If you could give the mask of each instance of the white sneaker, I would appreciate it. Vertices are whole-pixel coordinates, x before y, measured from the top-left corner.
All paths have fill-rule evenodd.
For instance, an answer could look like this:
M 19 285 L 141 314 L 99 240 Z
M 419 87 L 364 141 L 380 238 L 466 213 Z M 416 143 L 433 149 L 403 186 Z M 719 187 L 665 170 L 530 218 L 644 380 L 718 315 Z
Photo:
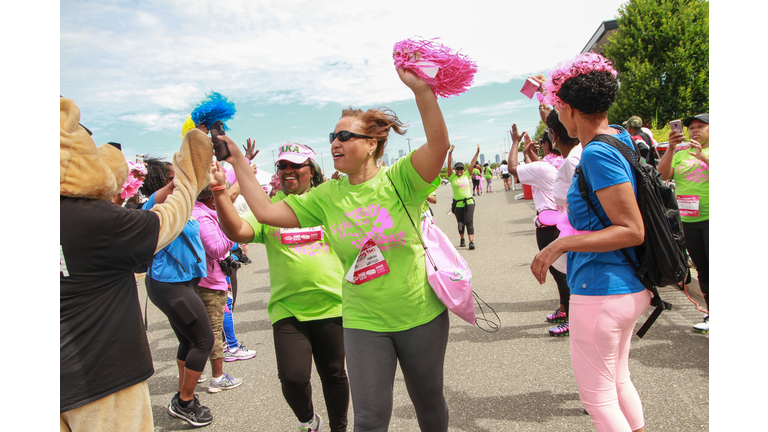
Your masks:
M 245 360 L 250 359 L 256 356 L 257 352 L 254 350 L 248 350 L 244 344 L 240 343 L 238 347 L 234 348 L 230 348 L 224 352 L 224 361 L 229 362 L 239 360 Z
M 693 330 L 696 332 L 703 333 L 708 333 L 709 331 L 709 316 L 706 316 L 702 322 L 693 326 Z

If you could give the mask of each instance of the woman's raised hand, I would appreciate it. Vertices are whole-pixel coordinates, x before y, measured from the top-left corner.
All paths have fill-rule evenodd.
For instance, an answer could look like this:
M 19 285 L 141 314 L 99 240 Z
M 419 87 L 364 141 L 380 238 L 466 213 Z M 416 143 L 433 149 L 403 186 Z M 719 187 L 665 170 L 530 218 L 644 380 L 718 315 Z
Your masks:
M 212 187 L 226 185 L 226 181 L 225 174 L 221 165 L 215 158 L 212 161 L 210 168 L 210 179 L 209 186 Z
M 252 161 L 259 152 L 260 151 L 255 149 L 255 140 L 252 141 L 250 137 L 248 138 L 247 139 L 247 145 L 243 145 L 243 148 L 245 152 L 245 157 L 250 161 Z

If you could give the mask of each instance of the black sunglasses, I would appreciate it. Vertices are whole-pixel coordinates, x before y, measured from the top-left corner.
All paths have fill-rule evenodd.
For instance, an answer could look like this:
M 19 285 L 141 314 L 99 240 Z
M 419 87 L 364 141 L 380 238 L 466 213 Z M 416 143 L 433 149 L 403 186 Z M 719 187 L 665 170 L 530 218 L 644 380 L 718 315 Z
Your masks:
M 282 170 L 286 170 L 289 166 L 295 170 L 297 170 L 301 168 L 309 165 L 308 163 L 298 164 L 285 161 L 278 161 L 276 164 L 277 169 Z
M 354 137 L 355 138 L 365 138 L 369 139 L 373 137 L 358 134 L 347 131 L 341 131 L 337 133 L 329 133 L 329 142 L 332 144 L 337 137 L 340 142 L 345 142 L 349 140 Z

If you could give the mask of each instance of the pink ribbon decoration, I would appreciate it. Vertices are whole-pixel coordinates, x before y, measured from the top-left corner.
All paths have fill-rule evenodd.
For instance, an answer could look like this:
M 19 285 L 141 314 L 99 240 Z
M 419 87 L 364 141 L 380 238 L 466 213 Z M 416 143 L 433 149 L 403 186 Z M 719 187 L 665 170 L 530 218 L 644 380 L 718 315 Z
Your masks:
M 437 97 L 447 98 L 467 91 L 473 82 L 474 76 L 477 71 L 477 65 L 465 55 L 458 52 L 454 52 L 449 48 L 437 42 L 438 38 L 427 40 L 421 40 L 407 39 L 394 44 L 393 58 L 396 69 L 403 68 L 414 72 L 429 85 Z

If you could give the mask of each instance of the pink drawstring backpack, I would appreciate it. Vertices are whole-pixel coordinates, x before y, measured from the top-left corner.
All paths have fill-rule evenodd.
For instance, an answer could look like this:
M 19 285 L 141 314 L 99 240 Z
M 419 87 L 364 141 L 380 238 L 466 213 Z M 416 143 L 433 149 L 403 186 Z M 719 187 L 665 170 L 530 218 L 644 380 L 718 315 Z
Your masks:
M 475 306 L 471 282 L 472 273 L 466 261 L 458 252 L 447 237 L 437 226 L 430 217 L 423 217 L 421 226 L 422 242 L 425 248 L 427 276 L 430 284 L 438 297 L 452 312 L 471 324 L 476 324 Z
M 466 261 L 458 252 L 449 239 L 427 214 L 423 219 L 421 229 L 417 228 L 391 178 L 387 175 L 416 232 L 424 248 L 426 269 L 429 283 L 435 293 L 445 306 L 454 313 L 469 323 L 487 332 L 496 332 L 500 327 L 500 319 L 493 309 L 474 292 L 471 285 L 472 273 Z M 499 322 L 494 322 L 486 319 L 480 301 L 491 310 Z M 485 321 L 491 330 L 486 330 L 478 325 L 478 321 Z M 476 301 L 483 317 L 477 318 L 475 310 Z

